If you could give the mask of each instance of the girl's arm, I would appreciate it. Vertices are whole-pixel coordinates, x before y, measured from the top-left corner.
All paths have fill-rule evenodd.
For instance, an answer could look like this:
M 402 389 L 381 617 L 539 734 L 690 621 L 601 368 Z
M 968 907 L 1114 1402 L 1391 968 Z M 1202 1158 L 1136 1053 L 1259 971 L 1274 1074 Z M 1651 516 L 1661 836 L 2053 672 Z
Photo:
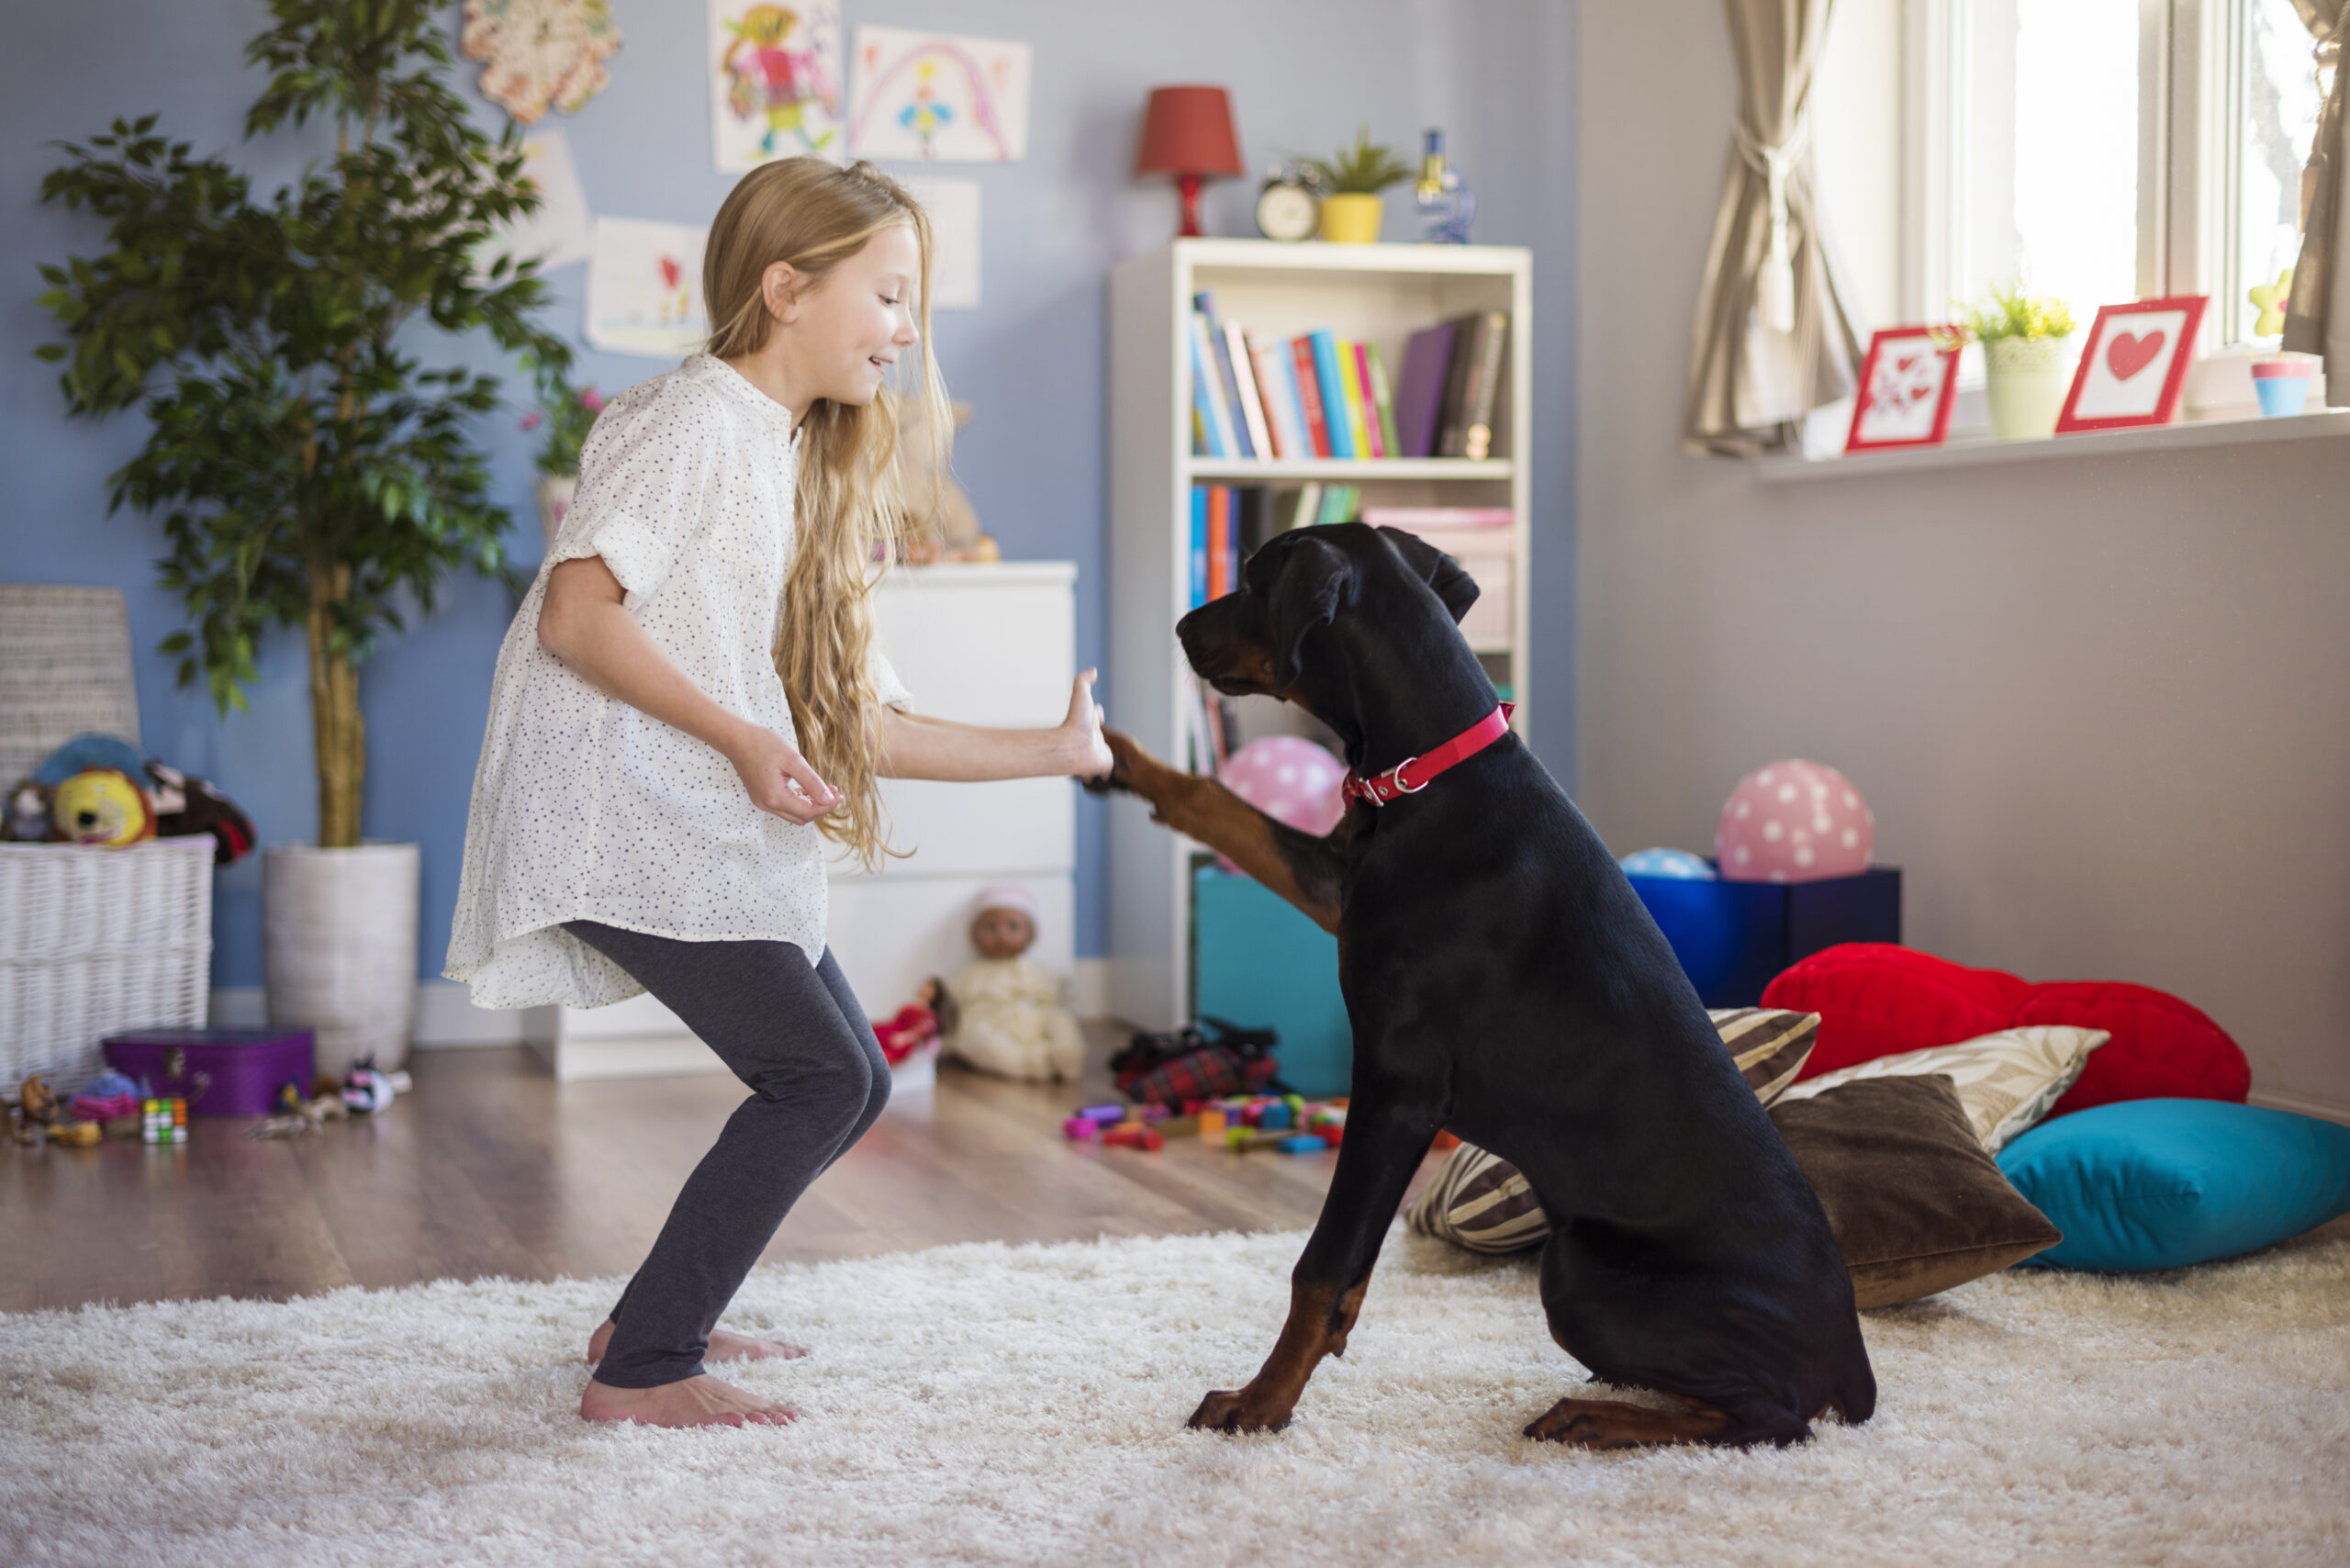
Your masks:
M 1088 669 L 1075 679 L 1068 717 L 1057 728 L 1024 730 L 979 727 L 883 708 L 877 770 L 882 777 L 963 781 L 1066 776 L 1091 778 L 1106 775 L 1114 762 L 1102 734 L 1103 713 L 1091 694 L 1097 672 Z
M 699 688 L 659 647 L 623 607 L 624 588 L 599 555 L 561 562 L 551 574 L 536 630 L 541 643 L 595 688 L 714 747 L 736 768 L 753 802 L 761 810 L 803 824 L 839 805 L 840 798 L 780 735 L 723 709 Z

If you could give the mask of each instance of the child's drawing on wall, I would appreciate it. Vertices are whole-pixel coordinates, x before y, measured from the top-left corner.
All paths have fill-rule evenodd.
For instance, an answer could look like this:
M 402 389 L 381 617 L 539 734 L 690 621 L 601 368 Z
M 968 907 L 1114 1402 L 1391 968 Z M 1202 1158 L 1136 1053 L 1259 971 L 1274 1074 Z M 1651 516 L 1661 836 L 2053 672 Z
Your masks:
M 842 108 L 839 19 L 836 0 L 710 0 L 710 39 L 716 74 L 712 103 L 715 159 L 721 170 L 749 168 L 775 158 L 838 151 Z

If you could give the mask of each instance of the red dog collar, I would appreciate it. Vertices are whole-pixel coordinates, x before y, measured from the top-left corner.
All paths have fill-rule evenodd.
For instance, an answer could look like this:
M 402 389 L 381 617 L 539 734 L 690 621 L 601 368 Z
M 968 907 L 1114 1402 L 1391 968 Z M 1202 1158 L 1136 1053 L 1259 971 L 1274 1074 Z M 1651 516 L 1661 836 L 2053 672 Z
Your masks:
M 1478 722 L 1427 753 L 1404 760 L 1392 768 L 1364 778 L 1350 771 L 1344 779 L 1343 791 L 1347 801 L 1366 800 L 1380 807 L 1397 797 L 1416 793 L 1441 773 L 1480 752 L 1505 734 L 1516 704 L 1505 701 Z

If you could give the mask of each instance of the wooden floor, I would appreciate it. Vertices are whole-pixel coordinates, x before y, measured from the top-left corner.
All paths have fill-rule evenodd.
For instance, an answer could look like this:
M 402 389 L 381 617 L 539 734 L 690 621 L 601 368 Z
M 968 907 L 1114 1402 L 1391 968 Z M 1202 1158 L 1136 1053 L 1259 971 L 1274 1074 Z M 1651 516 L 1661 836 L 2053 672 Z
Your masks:
M 410 1060 L 416 1088 L 382 1114 L 287 1141 L 251 1142 L 243 1121 L 196 1120 L 189 1145 L 165 1148 L 111 1139 L 94 1148 L 0 1149 L 0 1311 L 218 1295 L 281 1298 L 352 1284 L 384 1288 L 439 1278 L 621 1275 L 642 1260 L 680 1186 L 744 1091 L 726 1075 L 557 1084 L 520 1048 L 423 1052 Z M 1336 1156 L 1231 1155 L 1182 1137 L 1158 1154 L 1067 1143 L 1059 1123 L 1076 1104 L 1112 1098 L 1102 1065 L 1116 1036 L 1090 1028 L 1091 1069 L 1083 1089 L 1016 1084 L 946 1068 L 933 1096 L 899 1095 L 869 1135 L 801 1198 L 764 1260 L 825 1260 L 979 1239 L 1042 1241 L 1216 1230 L 1309 1227 L 1317 1215 Z

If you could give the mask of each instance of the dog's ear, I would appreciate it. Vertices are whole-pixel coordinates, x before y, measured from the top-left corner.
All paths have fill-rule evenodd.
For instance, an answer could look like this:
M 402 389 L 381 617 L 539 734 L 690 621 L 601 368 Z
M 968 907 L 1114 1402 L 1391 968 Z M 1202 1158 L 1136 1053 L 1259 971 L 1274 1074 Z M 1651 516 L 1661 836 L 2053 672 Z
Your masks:
M 1268 618 L 1274 669 L 1273 691 L 1277 695 L 1294 684 L 1300 674 L 1299 654 L 1304 638 L 1316 628 L 1331 623 L 1353 588 L 1353 566 L 1344 550 L 1326 541 L 1303 537 L 1288 550 L 1268 596 Z
M 1467 572 L 1451 557 L 1418 537 L 1395 528 L 1382 526 L 1379 531 L 1393 544 L 1407 565 L 1431 587 L 1458 624 L 1480 595 L 1478 586 Z

